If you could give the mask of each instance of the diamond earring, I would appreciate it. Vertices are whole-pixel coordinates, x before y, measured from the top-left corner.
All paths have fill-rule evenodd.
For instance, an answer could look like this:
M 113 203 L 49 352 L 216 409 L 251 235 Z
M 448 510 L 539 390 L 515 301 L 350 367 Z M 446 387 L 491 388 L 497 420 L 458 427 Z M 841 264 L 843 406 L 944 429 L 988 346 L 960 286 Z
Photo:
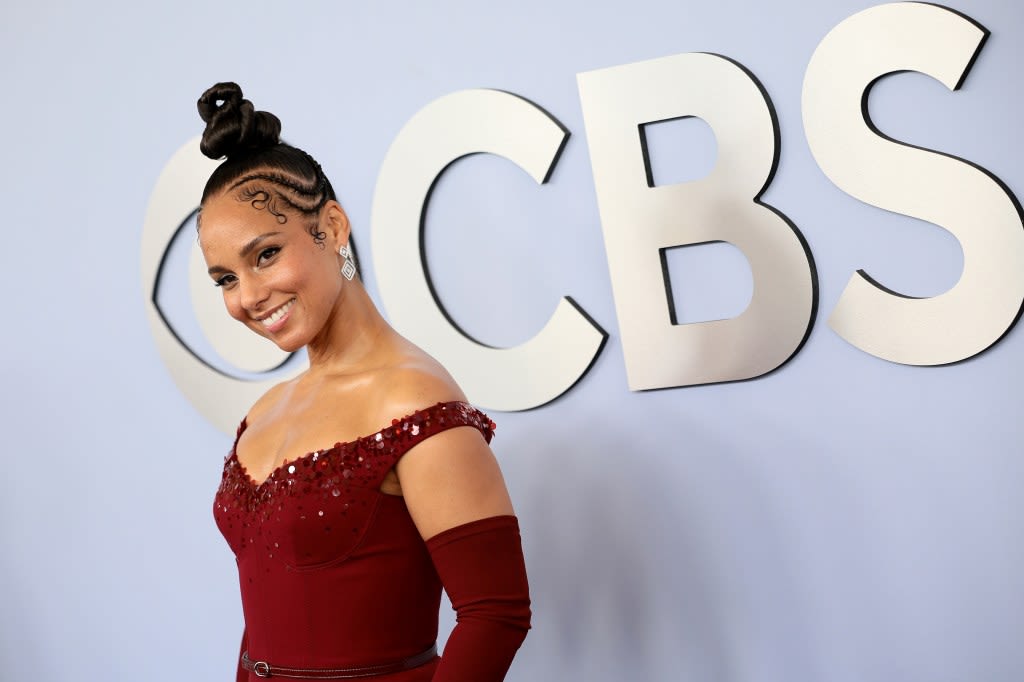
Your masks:
M 347 244 L 341 246 L 339 250 L 339 255 L 341 255 L 344 260 L 340 272 L 348 280 L 352 280 L 356 272 L 356 268 L 353 255 Z

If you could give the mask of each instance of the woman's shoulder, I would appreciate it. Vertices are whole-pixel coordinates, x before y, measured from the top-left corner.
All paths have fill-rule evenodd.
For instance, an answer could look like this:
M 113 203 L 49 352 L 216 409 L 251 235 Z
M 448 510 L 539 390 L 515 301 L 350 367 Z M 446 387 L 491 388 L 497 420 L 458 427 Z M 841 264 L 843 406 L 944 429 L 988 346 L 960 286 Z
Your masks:
M 403 361 L 379 370 L 374 380 L 375 387 L 373 404 L 376 418 L 383 423 L 409 415 L 440 403 L 457 402 L 466 402 L 466 397 L 455 381 L 441 365 L 429 357 L 410 356 Z
M 414 348 L 409 352 L 395 354 L 384 363 L 355 372 L 343 371 L 312 376 L 307 373 L 273 386 L 254 403 L 245 418 L 250 425 L 280 418 L 301 420 L 307 429 L 317 430 L 313 425 L 322 425 L 328 436 L 363 434 L 402 418 L 441 403 L 466 402 L 466 396 L 448 372 L 435 360 L 425 353 Z

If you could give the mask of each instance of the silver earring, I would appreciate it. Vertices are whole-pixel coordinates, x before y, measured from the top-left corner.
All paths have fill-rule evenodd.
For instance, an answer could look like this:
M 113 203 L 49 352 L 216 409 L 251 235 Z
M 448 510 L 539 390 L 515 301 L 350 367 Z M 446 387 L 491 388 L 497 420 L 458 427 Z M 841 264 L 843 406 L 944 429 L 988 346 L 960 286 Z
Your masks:
M 339 250 L 339 255 L 341 255 L 344 260 L 341 269 L 341 274 L 348 280 L 352 280 L 356 272 L 356 268 L 353 255 L 347 244 L 341 246 Z

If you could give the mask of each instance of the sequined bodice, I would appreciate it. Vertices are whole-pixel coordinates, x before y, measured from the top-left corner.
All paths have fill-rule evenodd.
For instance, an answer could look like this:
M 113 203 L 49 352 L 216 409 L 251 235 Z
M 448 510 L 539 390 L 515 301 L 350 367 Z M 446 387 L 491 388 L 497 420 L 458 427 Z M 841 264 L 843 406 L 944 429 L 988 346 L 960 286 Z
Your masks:
M 261 484 L 252 480 L 239 462 L 235 446 L 228 455 L 214 505 L 215 520 L 237 559 L 250 654 L 294 667 L 358 665 L 369 660 L 392 660 L 420 652 L 436 638 L 440 585 L 424 545 L 408 513 L 403 498 L 382 493 L 378 487 L 401 456 L 419 442 L 451 427 L 470 426 L 478 429 L 489 442 L 495 425 L 481 412 L 462 402 L 449 402 L 422 409 L 370 435 L 311 453 L 275 469 Z M 238 430 L 235 445 L 247 426 L 244 420 Z

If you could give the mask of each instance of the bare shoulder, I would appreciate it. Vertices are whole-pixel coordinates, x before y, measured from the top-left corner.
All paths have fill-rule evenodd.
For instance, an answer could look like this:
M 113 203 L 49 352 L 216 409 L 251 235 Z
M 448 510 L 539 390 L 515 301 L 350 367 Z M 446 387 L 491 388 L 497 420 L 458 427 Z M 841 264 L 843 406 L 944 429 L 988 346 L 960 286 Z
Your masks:
M 410 449 L 398 462 L 395 469 L 397 487 L 403 495 L 410 513 L 422 537 L 427 539 L 447 529 L 483 518 L 514 513 L 498 462 L 481 433 L 476 428 L 451 428 L 423 440 Z M 382 402 L 385 410 L 402 416 L 441 402 L 466 401 L 465 395 L 446 371 L 428 356 L 426 360 L 413 358 L 388 370 L 391 388 Z
M 387 420 L 404 416 L 441 402 L 466 401 L 466 396 L 446 370 L 432 358 L 425 354 L 411 354 L 399 363 L 380 371 L 376 382 L 379 388 L 378 398 L 375 402 L 378 418 Z

